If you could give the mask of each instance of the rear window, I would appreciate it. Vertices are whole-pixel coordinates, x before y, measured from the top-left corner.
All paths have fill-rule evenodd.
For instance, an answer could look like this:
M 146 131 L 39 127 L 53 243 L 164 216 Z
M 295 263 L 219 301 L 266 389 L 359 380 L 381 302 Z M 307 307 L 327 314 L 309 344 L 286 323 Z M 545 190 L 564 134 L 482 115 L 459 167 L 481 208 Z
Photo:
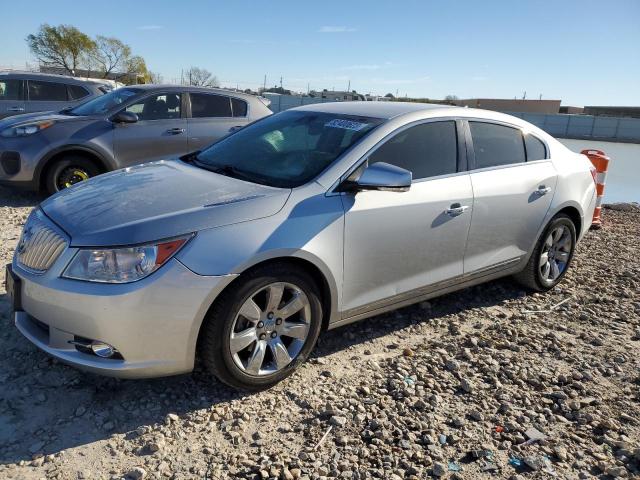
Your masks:
M 30 101 L 67 101 L 67 92 L 66 85 L 61 83 L 29 80 L 28 83 L 28 92 Z
M 89 93 L 84 87 L 77 85 L 67 85 L 68 95 L 69 99 L 72 100 L 76 100 L 80 99 L 89 95 Z
M 210 94 L 190 93 L 191 101 L 191 117 L 196 118 L 223 117 L 232 117 L 231 102 L 230 98 L 225 96 Z
M 247 114 L 247 102 L 244 101 L 240 99 L 234 98 L 232 96 L 232 105 L 233 117 L 245 117 Z
M 23 100 L 23 81 L 16 79 L 8 79 L 4 80 L 0 80 L 0 100 Z
M 521 130 L 502 125 L 473 121 L 469 123 L 472 138 L 475 157 L 475 167 L 479 169 L 490 167 L 521 163 L 525 162 L 525 152 L 523 139 Z
M 531 134 L 525 134 L 525 143 L 526 149 L 527 161 L 532 161 L 546 159 L 547 157 L 546 147 L 544 143 L 538 138 Z

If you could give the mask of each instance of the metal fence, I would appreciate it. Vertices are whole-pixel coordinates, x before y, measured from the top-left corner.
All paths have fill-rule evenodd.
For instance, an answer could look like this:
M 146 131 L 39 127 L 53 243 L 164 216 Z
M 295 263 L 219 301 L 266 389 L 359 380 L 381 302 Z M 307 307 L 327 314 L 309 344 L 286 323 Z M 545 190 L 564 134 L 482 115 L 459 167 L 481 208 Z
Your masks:
M 595 140 L 631 143 L 640 143 L 640 119 L 633 118 L 584 115 L 556 114 L 543 114 L 512 112 L 505 112 L 529 122 L 537 126 L 551 135 L 560 138 Z M 275 113 L 299 106 L 320 103 L 332 102 L 333 100 L 319 98 L 287 95 L 277 95 L 266 93 L 265 96 L 271 100 L 270 109 Z

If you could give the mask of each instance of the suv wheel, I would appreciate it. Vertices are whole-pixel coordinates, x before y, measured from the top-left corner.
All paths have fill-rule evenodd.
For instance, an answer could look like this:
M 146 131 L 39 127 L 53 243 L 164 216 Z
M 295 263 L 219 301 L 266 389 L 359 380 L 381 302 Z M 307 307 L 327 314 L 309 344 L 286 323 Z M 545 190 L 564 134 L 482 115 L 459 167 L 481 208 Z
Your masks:
M 316 343 L 322 325 L 322 311 L 318 287 L 312 278 L 302 270 L 282 265 L 263 267 L 239 278 L 232 288 L 223 293 L 210 312 L 203 325 L 200 337 L 199 353 L 207 368 L 221 381 L 235 388 L 252 391 L 268 388 L 290 375 L 309 355 Z
M 559 283 L 568 270 L 574 253 L 576 242 L 576 234 L 575 225 L 569 217 L 563 214 L 557 214 L 549 223 L 538 241 L 526 267 L 514 277 L 522 284 L 535 291 L 545 291 L 549 290 Z
M 45 175 L 44 184 L 46 190 L 50 195 L 99 174 L 100 172 L 98 168 L 94 162 L 87 158 L 79 155 L 69 155 L 61 158 L 53 163 L 48 169 Z

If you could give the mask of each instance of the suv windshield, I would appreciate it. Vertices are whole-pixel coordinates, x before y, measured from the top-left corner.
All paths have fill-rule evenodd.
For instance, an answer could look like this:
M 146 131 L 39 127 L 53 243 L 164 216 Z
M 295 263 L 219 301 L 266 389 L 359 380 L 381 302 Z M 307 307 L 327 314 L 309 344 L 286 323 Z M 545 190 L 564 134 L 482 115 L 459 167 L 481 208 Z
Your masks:
M 143 91 L 142 89 L 136 88 L 120 88 L 104 95 L 93 99 L 86 102 L 64 113 L 81 116 L 88 115 L 95 115 L 105 113 Z
M 384 121 L 378 118 L 305 111 L 289 111 L 265 118 L 217 142 L 195 156 L 195 161 L 199 166 L 217 172 L 251 181 L 276 187 L 291 188 L 301 185 L 313 179 L 330 165 L 343 153 Z

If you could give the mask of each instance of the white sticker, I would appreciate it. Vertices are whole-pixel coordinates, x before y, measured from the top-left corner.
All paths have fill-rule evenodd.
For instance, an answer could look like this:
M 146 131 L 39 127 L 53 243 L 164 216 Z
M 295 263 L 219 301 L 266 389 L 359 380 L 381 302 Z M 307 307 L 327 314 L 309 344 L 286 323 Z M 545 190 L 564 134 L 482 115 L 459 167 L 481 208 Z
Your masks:
M 350 130 L 359 131 L 368 126 L 368 123 L 362 123 L 348 120 L 340 119 L 334 119 L 324 124 L 327 127 L 340 128 Z

